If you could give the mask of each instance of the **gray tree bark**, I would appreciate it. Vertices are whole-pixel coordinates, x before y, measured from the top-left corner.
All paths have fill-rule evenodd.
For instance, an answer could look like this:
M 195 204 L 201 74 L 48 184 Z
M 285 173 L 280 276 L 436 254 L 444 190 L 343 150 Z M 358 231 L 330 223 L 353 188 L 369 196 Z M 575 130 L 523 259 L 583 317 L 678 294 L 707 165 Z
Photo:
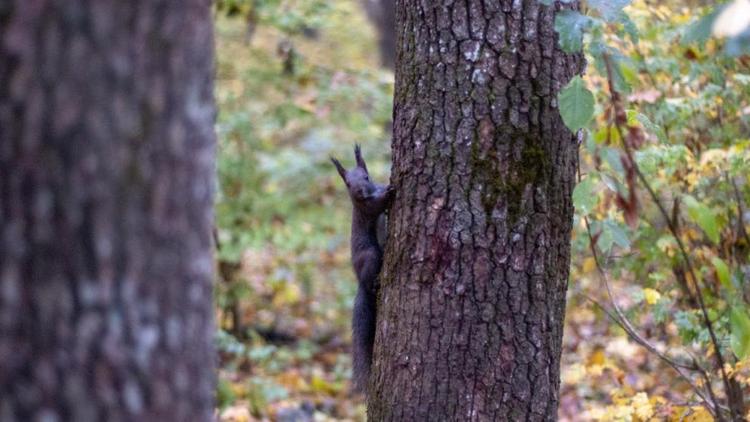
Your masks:
M 0 2 L 0 421 L 153 421 L 211 420 L 213 412 L 214 374 L 211 229 L 213 220 L 214 164 L 213 42 L 210 0 L 91 0 L 13 0 Z
M 556 93 L 583 67 L 582 55 L 561 52 L 554 29 L 554 15 L 560 4 L 548 7 L 535 0 L 468 0 L 464 2 L 399 0 L 397 4 L 397 44 L 392 183 L 398 191 L 389 219 L 389 234 L 381 277 L 373 373 L 369 391 L 368 414 L 373 421 L 555 420 L 557 415 L 561 345 L 570 257 L 570 238 L 573 214 L 571 197 L 578 163 L 576 137 L 564 126 L 557 108 Z M 565 7 L 579 7 L 575 1 Z

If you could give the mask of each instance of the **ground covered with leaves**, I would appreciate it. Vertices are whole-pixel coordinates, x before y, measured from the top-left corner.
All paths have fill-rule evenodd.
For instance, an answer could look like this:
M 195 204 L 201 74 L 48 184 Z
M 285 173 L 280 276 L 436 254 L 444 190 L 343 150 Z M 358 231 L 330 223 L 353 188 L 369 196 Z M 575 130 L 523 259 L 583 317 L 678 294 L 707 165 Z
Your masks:
M 727 390 L 745 397 L 750 393 L 750 283 L 750 179 L 750 56 L 741 40 L 750 41 L 750 31 L 737 22 L 721 21 L 723 9 L 712 9 L 697 1 L 635 2 L 589 2 L 581 13 L 567 14 L 556 22 L 565 49 L 585 51 L 589 65 L 586 74 L 566 87 L 560 97 L 564 119 L 571 129 L 581 129 L 581 180 L 574 194 L 576 217 L 563 354 L 560 419 L 564 421 L 713 420 L 712 412 L 728 411 Z M 222 420 L 245 421 L 365 420 L 363 398 L 350 394 L 349 322 L 356 284 L 349 262 L 348 244 L 350 204 L 328 157 L 333 154 L 351 163 L 354 142 L 362 144 L 371 173 L 379 181 L 387 181 L 393 74 L 378 65 L 376 36 L 358 1 L 282 0 L 224 0 L 217 5 L 217 83 L 220 193 L 217 204 L 218 274 L 216 292 L 217 340 L 221 361 L 218 414 Z M 750 8 L 730 10 L 732 16 L 750 16 Z M 728 34 L 731 24 L 741 29 Z

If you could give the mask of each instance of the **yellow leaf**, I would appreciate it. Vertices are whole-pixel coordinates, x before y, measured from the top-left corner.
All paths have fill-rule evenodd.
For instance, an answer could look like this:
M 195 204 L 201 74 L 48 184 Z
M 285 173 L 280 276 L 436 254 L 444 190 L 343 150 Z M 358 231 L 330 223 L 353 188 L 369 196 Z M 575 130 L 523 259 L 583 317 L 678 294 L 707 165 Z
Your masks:
M 698 406 L 688 407 L 684 407 L 680 406 L 674 408 L 675 411 L 670 419 L 671 421 L 698 422 L 712 422 L 715 420 L 711 415 L 705 408 Z
M 643 291 L 645 300 L 649 305 L 653 305 L 657 303 L 661 297 L 661 294 L 657 291 L 653 289 L 649 288 L 644 288 Z
M 301 288 L 298 284 L 294 283 L 284 283 L 272 300 L 273 305 L 279 307 L 285 304 L 292 304 L 297 303 L 301 300 L 302 294 Z
M 596 365 L 604 365 L 606 358 L 604 351 L 602 348 L 597 348 L 589 357 L 587 361 L 587 365 L 591 366 Z
M 311 381 L 311 387 L 312 391 L 331 395 L 335 395 L 340 389 L 339 387 L 330 382 L 329 382 L 320 376 L 314 375 Z
M 633 407 L 626 405 L 618 405 L 616 406 L 608 406 L 604 416 L 601 420 L 608 421 L 628 421 L 632 419 Z
M 220 421 L 225 422 L 249 422 L 251 417 L 249 410 L 246 406 L 231 406 L 222 411 L 220 417 Z
M 604 370 L 605 369 L 603 365 L 598 364 L 594 364 L 587 367 L 587 373 L 592 377 L 596 377 L 601 376 Z
M 652 416 L 654 412 L 653 406 L 649 399 L 648 395 L 644 392 L 640 392 L 633 397 L 632 401 L 632 405 L 635 411 L 636 416 L 642 420 L 646 420 Z
M 246 397 L 247 395 L 247 387 L 245 383 L 237 383 L 234 382 L 230 383 L 230 388 L 233 394 L 237 397 Z
M 586 376 L 586 368 L 582 364 L 578 363 L 572 365 L 565 369 L 562 376 L 563 383 L 569 385 L 576 385 L 580 383 Z
M 585 259 L 584 259 L 583 263 L 582 268 L 583 273 L 588 273 L 593 271 L 596 267 L 596 262 L 594 258 L 593 257 L 589 257 Z
M 294 369 L 283 373 L 276 377 L 276 380 L 278 384 L 283 386 L 290 390 L 305 390 L 309 388 L 309 386 L 298 370 Z
M 600 408 L 591 408 L 586 411 L 583 415 L 585 420 L 594 420 L 599 421 L 604 420 L 605 416 L 605 410 Z

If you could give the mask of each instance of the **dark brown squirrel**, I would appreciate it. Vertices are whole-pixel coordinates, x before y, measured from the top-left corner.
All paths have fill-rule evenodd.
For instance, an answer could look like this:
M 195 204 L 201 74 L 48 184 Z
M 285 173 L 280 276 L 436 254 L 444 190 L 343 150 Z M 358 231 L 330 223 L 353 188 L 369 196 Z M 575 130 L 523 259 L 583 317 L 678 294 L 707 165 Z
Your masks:
M 352 350 L 353 372 L 353 387 L 356 392 L 366 392 L 372 359 L 376 322 L 376 310 L 378 279 L 382 264 L 383 254 L 382 244 L 378 239 L 385 231 L 385 212 L 392 202 L 395 192 L 393 187 L 372 183 L 358 144 L 355 148 L 356 167 L 347 171 L 336 158 L 330 158 L 346 184 L 353 207 L 351 235 L 351 260 L 358 282 L 358 288 L 354 304 L 352 321 L 353 341 Z

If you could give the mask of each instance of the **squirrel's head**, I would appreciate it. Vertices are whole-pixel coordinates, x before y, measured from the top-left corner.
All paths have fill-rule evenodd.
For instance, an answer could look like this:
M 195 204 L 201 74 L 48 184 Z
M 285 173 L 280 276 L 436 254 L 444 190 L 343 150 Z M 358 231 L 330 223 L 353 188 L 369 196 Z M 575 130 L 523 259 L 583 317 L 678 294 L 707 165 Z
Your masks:
M 336 158 L 330 157 L 338 172 L 346 184 L 347 188 L 352 199 L 355 204 L 364 204 L 370 199 L 375 197 L 379 192 L 379 187 L 370 180 L 368 171 L 364 160 L 361 155 L 361 151 L 359 145 L 355 145 L 355 151 L 356 167 L 350 170 L 346 170 Z

